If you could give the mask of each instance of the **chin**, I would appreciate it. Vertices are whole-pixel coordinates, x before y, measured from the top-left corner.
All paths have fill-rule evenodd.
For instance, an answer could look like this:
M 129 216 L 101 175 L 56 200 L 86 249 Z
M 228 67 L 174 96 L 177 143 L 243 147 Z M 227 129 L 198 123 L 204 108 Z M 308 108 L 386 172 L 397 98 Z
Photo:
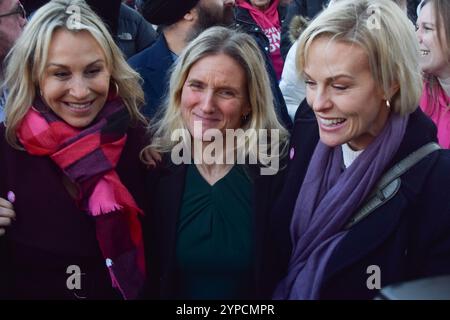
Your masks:
M 62 119 L 71 126 L 75 128 L 84 128 L 88 126 L 93 122 L 94 118 L 90 118 L 86 119 L 70 119 L 68 120 Z
M 320 141 L 327 146 L 331 148 L 337 147 L 342 145 L 346 143 L 347 142 L 335 139 L 331 139 L 326 137 L 320 137 Z

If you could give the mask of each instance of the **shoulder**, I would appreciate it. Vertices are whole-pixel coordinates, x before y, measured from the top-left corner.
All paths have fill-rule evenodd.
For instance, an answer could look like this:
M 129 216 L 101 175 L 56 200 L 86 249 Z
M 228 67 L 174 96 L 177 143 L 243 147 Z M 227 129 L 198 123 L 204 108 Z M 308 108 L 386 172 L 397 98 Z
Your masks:
M 165 40 L 161 34 L 157 39 L 152 45 L 138 53 L 134 55 L 129 59 L 128 58 L 128 62 L 133 68 L 148 67 L 158 64 L 162 50 L 162 46 L 161 42 Z
M 128 6 L 122 3 L 120 7 L 119 19 L 123 21 L 124 20 L 125 20 L 136 23 L 140 23 L 144 19 L 139 13 Z
M 140 123 L 132 125 L 128 128 L 127 135 L 127 144 L 130 144 L 141 150 L 149 143 L 150 139 L 146 129 L 146 127 L 143 123 Z
M 153 46 L 151 46 L 134 55 L 129 59 L 128 60 L 128 64 L 135 69 L 146 66 L 147 65 L 149 61 L 148 60 L 154 53 L 154 51 Z
M 450 150 L 443 149 L 436 151 L 427 158 L 430 163 L 432 160 L 432 166 L 431 170 L 428 175 L 427 180 L 427 184 L 435 186 L 437 190 L 446 190 L 446 198 L 450 192 Z

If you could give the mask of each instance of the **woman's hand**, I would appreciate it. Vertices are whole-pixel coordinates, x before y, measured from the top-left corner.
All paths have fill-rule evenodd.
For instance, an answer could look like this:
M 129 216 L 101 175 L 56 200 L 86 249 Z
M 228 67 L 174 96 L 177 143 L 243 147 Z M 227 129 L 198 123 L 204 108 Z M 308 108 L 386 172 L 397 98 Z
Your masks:
M 145 164 L 149 167 L 156 167 L 158 163 L 160 163 L 162 159 L 160 154 L 152 149 L 150 148 L 146 148 L 143 150 L 142 157 L 143 159 Z
M 0 236 L 4 235 L 6 232 L 6 228 L 11 225 L 13 219 L 14 220 L 15 218 L 15 213 L 13 205 L 11 202 L 5 199 L 0 197 Z

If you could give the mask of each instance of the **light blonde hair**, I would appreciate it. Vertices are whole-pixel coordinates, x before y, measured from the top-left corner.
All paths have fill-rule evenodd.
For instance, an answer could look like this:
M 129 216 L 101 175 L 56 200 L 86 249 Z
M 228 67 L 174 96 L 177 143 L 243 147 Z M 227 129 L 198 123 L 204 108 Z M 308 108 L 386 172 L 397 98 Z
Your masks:
M 146 122 L 139 110 L 144 101 L 144 95 L 139 83 L 140 79 L 139 75 L 129 67 L 122 54 L 102 21 L 83 0 L 53 0 L 37 10 L 7 57 L 7 64 L 5 80 L 9 93 L 5 108 L 6 141 L 15 148 L 19 148 L 15 131 L 31 106 L 39 89 L 39 83 L 42 78 L 46 66 L 49 46 L 53 35 L 56 30 L 63 29 L 72 32 L 87 31 L 92 35 L 104 52 L 107 66 L 111 73 L 111 82 L 116 82 L 118 89 L 118 94 L 123 100 L 133 122 Z M 67 9 L 74 8 L 80 9 L 76 27 L 72 29 L 69 19 L 73 13 Z
M 327 8 L 313 20 L 300 37 L 296 60 L 299 73 L 303 73 L 309 49 L 313 41 L 323 36 L 330 37 L 330 41 L 340 41 L 355 44 L 364 49 L 367 54 L 372 75 L 378 86 L 390 100 L 391 109 L 402 115 L 412 113 L 418 106 L 423 87 L 418 60 L 419 47 L 414 31 L 413 25 L 404 13 L 392 0 L 342 0 Z M 398 88 L 397 92 L 392 92 L 392 88 Z
M 252 129 L 256 130 L 263 129 L 278 129 L 279 133 L 281 149 L 280 155 L 284 154 L 289 135 L 287 130 L 283 127 L 277 118 L 276 114 L 269 80 L 263 58 L 256 43 L 249 35 L 235 30 L 231 30 L 224 27 L 212 27 L 202 33 L 185 48 L 174 67 L 171 75 L 168 95 L 162 107 L 164 112 L 160 120 L 152 123 L 150 127 L 150 133 L 152 137 L 152 143 L 147 147 L 161 153 L 169 153 L 178 142 L 170 140 L 173 130 L 184 129 L 183 132 L 188 132 L 187 127 L 183 120 L 181 110 L 181 96 L 184 84 L 193 65 L 203 58 L 220 54 L 224 54 L 230 57 L 239 64 L 245 73 L 246 81 L 246 92 L 251 111 L 248 118 L 241 126 L 242 130 Z M 258 136 L 247 142 L 246 155 L 250 154 L 257 157 Z M 190 137 L 183 137 L 184 142 L 189 141 Z

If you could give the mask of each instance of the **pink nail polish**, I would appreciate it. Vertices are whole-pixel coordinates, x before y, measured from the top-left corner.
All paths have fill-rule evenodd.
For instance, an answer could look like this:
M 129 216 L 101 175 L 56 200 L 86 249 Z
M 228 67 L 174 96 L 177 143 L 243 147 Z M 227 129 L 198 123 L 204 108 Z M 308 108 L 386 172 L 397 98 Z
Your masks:
M 10 191 L 7 194 L 7 198 L 9 202 L 14 203 L 16 199 L 14 192 Z

